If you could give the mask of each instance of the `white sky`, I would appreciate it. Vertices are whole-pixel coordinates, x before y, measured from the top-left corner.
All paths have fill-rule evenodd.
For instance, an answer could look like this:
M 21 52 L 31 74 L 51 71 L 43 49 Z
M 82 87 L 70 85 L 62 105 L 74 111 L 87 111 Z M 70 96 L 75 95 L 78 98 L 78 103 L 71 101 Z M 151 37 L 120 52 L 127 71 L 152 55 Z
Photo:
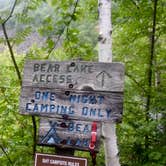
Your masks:
M 10 8 L 14 2 L 14 0 L 0 0 L 0 10 L 5 10 Z

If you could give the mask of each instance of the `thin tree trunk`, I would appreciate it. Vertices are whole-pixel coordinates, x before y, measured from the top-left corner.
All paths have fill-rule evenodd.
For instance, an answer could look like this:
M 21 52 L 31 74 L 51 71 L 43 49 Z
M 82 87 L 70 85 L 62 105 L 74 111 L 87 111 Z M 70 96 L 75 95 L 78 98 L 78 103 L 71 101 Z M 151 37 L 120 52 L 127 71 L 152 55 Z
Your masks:
M 99 39 L 99 62 L 112 62 L 112 41 L 111 36 L 112 32 L 111 21 L 111 0 L 98 0 L 99 12 Z M 116 133 L 116 124 L 112 122 L 102 123 L 102 134 L 104 139 L 105 159 L 106 166 L 120 166 L 118 154 L 117 140 Z
M 10 19 L 12 16 L 16 6 L 17 2 L 17 0 L 14 1 L 14 2 L 11 10 L 8 17 L 1 23 L 3 32 L 5 39 L 6 42 L 9 50 L 12 61 L 16 71 L 16 73 L 21 87 L 22 83 L 22 81 L 21 74 L 19 70 L 19 68 L 17 64 L 13 49 L 10 41 L 8 35 L 6 28 L 6 24 Z M 32 115 L 33 131 L 33 156 L 35 156 L 36 148 L 36 130 L 37 130 L 35 117 L 33 116 Z
M 146 109 L 145 111 L 146 115 L 145 114 L 146 118 L 146 122 L 149 123 L 149 118 L 151 117 L 149 117 L 151 101 L 151 92 L 153 84 L 152 81 L 153 83 L 153 67 L 154 63 L 155 49 L 155 40 L 156 24 L 156 20 L 157 8 L 157 4 L 158 0 L 154 0 L 154 5 L 153 18 L 152 31 L 150 41 L 150 50 L 149 65 L 147 74 L 148 80 L 148 92 L 147 96 Z M 148 149 L 149 147 L 149 137 L 146 133 L 145 138 L 145 148 Z M 148 161 L 148 156 L 146 158 Z
M 99 44 L 99 62 L 112 62 L 112 43 L 111 36 L 112 32 L 111 21 L 111 1 L 109 0 L 100 0 L 98 1 L 99 11 L 99 38 L 98 36 Z

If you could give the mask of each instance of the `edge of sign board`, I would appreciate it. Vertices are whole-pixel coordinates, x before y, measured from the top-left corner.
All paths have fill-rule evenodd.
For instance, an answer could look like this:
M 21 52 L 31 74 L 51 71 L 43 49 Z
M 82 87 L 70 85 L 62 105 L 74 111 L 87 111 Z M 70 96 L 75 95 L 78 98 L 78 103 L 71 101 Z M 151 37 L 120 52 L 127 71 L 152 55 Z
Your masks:
M 90 121 L 105 121 L 120 122 L 122 117 L 123 107 L 123 93 L 121 92 L 110 93 L 105 92 L 87 91 L 78 91 L 70 90 L 69 93 L 71 96 L 65 94 L 66 91 L 58 89 L 53 88 L 55 89 L 28 87 L 23 87 L 22 92 L 20 98 L 20 113 L 26 115 L 34 115 L 39 116 L 63 118 L 64 115 L 68 115 L 69 120 L 70 119 L 80 119 Z M 59 108 L 64 105 L 65 105 L 66 109 L 68 109 L 66 113 L 62 112 L 56 113 L 56 109 L 55 109 L 55 113 L 52 109 L 50 113 L 49 109 L 44 111 L 36 110 L 34 106 L 42 105 L 42 103 L 47 105 L 47 107 L 47 108 L 51 108 L 48 106 L 53 104 L 56 108 L 57 103 Z M 51 101 L 49 99 L 43 101 L 43 100 L 34 99 L 35 95 L 34 93 L 40 91 L 40 89 L 42 93 L 46 91 L 46 92 L 56 94 L 56 99 L 53 95 L 51 99 L 52 100 L 54 99 L 54 101 Z M 104 103 L 92 103 L 91 97 L 90 102 L 89 104 L 87 101 L 87 104 L 81 101 L 80 102 L 80 97 L 83 96 L 89 96 L 87 95 L 94 97 L 95 101 L 97 102 L 97 97 L 100 97 L 100 98 L 98 98 L 98 102 L 102 102 Z M 71 107 L 71 111 L 73 110 L 73 114 L 72 112 L 69 111 L 69 107 Z M 101 97 L 104 100 L 100 101 Z M 79 101 L 76 101 L 78 97 Z M 68 98 L 72 97 L 71 100 Z M 82 109 L 85 108 L 85 110 Z M 93 109 L 94 106 L 94 111 Z M 89 112 L 92 111 L 91 113 Z
M 87 90 L 84 88 L 90 88 L 95 91 L 97 90 L 101 91 L 114 92 L 112 91 L 121 92 L 124 90 L 124 64 L 120 62 L 114 62 L 110 63 L 106 62 L 102 62 L 80 61 L 60 61 L 38 60 L 27 60 L 24 65 L 24 75 L 23 77 L 22 86 L 45 87 L 51 87 L 65 89 L 63 88 L 67 89 L 71 84 L 73 88 L 69 88 L 69 89 L 82 90 L 80 89 Z M 34 66 L 37 65 L 36 69 Z
M 66 61 L 62 61 L 48 60 L 40 60 L 34 59 L 36 60 L 26 60 L 25 63 L 38 62 L 50 62 L 63 63 L 61 64 L 66 63 L 73 63 L 71 62 L 78 63 L 87 63 L 92 64 L 90 63 L 96 64 L 100 64 L 98 63 L 103 64 L 120 64 L 124 66 L 124 63 L 120 62 L 104 62 L 90 61 L 85 61 L 71 60 L 67 61 L 66 59 Z
M 85 161 L 85 166 L 87 166 L 88 162 L 88 159 L 86 158 L 74 156 L 69 156 L 57 155 L 46 153 L 40 153 L 36 152 L 35 155 L 35 159 L 34 166 L 38 166 L 36 165 L 37 163 L 37 157 L 39 156 L 43 156 L 54 157 L 58 157 L 72 159 L 76 159 Z
M 66 145 L 62 146 L 58 145 L 53 145 L 43 144 L 37 143 L 38 146 L 45 147 L 53 147 L 57 148 L 55 147 L 62 149 L 62 150 L 65 149 L 63 150 L 67 149 L 71 149 L 85 152 L 89 152 L 90 151 L 85 148 L 77 147 L 79 148 L 76 147 L 72 148 Z M 100 146 L 100 147 L 96 149 L 93 150 L 97 153 L 98 153 L 100 149 L 101 145 L 98 146 Z M 102 141 L 100 139 L 100 144 L 101 144 Z
M 40 121 L 39 131 L 38 134 L 38 139 L 37 144 L 43 146 L 56 146 L 62 148 L 76 149 L 84 151 L 89 151 L 89 145 L 91 137 L 92 123 L 94 122 L 83 121 L 79 120 L 79 121 L 72 120 L 68 120 L 53 118 L 41 118 Z M 100 141 L 101 133 L 101 122 L 96 122 L 97 124 L 97 139 L 95 147 L 95 151 L 98 152 L 100 148 L 101 139 Z M 49 141 L 52 137 L 52 141 L 50 143 Z

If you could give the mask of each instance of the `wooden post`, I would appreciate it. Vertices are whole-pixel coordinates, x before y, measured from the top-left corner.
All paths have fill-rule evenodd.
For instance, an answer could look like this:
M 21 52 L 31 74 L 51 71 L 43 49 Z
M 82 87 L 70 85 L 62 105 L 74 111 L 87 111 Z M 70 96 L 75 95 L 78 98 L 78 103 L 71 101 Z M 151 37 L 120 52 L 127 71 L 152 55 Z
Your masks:
M 112 43 L 111 36 L 112 32 L 111 21 L 111 0 L 98 0 L 99 12 L 99 55 L 99 62 L 112 62 Z M 117 140 L 116 133 L 116 124 L 112 122 L 104 122 L 102 128 L 102 132 L 104 140 L 105 156 L 105 160 L 106 166 L 120 166 L 118 154 Z
M 74 156 L 74 151 L 76 150 L 72 149 L 64 149 L 56 147 L 55 151 L 56 149 L 56 154 L 60 155 L 69 156 Z

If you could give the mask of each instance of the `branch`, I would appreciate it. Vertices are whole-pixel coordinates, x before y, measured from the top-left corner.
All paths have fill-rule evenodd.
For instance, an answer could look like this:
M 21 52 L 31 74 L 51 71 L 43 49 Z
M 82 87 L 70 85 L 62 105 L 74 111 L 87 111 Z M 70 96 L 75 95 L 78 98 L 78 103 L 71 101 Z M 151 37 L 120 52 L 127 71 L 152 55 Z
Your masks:
M 2 24 L 2 28 L 5 38 L 5 39 L 7 43 L 7 44 L 11 57 L 13 63 L 17 74 L 18 79 L 20 83 L 20 86 L 22 84 L 21 73 L 20 72 L 17 64 L 16 61 L 13 50 L 11 44 L 9 40 L 8 34 L 7 33 L 5 24 L 7 22 L 5 22 L 3 23 Z
M 71 18 L 68 23 L 67 26 L 67 31 L 69 27 L 69 26 L 73 19 L 75 12 L 76 14 L 76 9 L 78 5 L 79 0 L 76 0 L 74 7 L 74 9 L 72 13 Z
M 11 18 L 14 11 L 15 7 L 17 3 L 17 0 L 15 0 L 12 8 L 10 12 L 8 18 L 7 16 L 6 20 L 3 20 L 5 21 L 1 24 L 4 24 Z
M 79 1 L 80 0 L 76 0 L 75 5 L 74 3 L 74 8 L 70 19 L 66 24 L 66 26 L 64 26 L 61 32 L 58 36 L 56 41 L 53 47 L 48 51 L 48 55 L 47 58 L 49 58 L 49 57 L 57 45 L 65 30 L 67 28 L 68 31 L 68 28 L 70 25 L 73 19 L 75 12 L 76 14 L 76 9 L 78 5 Z
M 12 8 L 10 13 L 8 17 L 4 21 L 2 24 L 2 28 L 5 38 L 5 39 L 7 43 L 7 44 L 11 57 L 13 63 L 18 77 L 20 84 L 21 86 L 22 82 L 21 79 L 21 75 L 17 64 L 15 58 L 11 43 L 10 43 L 8 35 L 6 30 L 6 26 L 5 26 L 8 20 L 11 18 L 15 8 L 17 1 L 18 0 L 15 0 L 15 1 Z
M 12 8 L 10 13 L 6 20 L 2 23 L 2 28 L 7 44 L 11 57 L 13 63 L 17 74 L 18 79 L 20 83 L 20 87 L 22 85 L 22 81 L 21 74 L 19 70 L 19 68 L 16 61 L 12 46 L 9 39 L 6 29 L 6 25 L 7 21 L 11 18 L 15 8 L 17 1 L 18 0 L 15 0 L 15 1 Z M 34 132 L 34 136 L 33 139 L 34 137 L 33 141 L 34 139 L 33 150 L 33 154 L 35 154 L 36 150 L 36 123 L 35 118 L 36 117 L 32 116 L 32 120 Z
M 133 76 L 126 72 L 125 75 L 128 77 L 139 87 L 146 93 L 147 93 L 146 89 L 145 89 L 141 86 L 139 82 L 136 81 L 133 77 Z
M 139 8 L 139 7 L 135 1 L 133 0 L 130 1 L 135 5 L 138 10 Z
M 12 165 L 13 166 L 13 163 L 7 153 L 2 145 L 0 145 L 0 147 L 3 152 L 8 160 L 11 166 Z
M 35 116 L 32 116 L 33 130 L 33 156 L 35 156 L 36 148 L 36 139 L 37 133 L 36 135 L 37 131 L 37 128 L 36 123 Z
M 150 44 L 150 50 L 149 63 L 148 70 L 147 74 L 148 72 L 147 78 L 148 76 L 148 83 L 147 81 L 148 87 L 148 92 L 146 106 L 145 112 L 146 122 L 148 123 L 150 119 L 150 112 L 149 114 L 151 103 L 151 99 L 152 95 L 151 93 L 153 84 L 152 86 L 153 77 L 152 79 L 153 75 L 153 69 L 152 69 L 154 64 L 155 54 L 155 43 L 156 27 L 156 22 L 157 8 L 157 4 L 158 0 L 154 0 L 153 15 L 152 26 L 152 30 Z M 149 149 L 150 144 L 149 141 L 149 137 L 146 133 L 145 138 L 145 149 Z M 150 159 L 149 158 L 148 154 L 147 156 L 146 154 L 146 160 Z

